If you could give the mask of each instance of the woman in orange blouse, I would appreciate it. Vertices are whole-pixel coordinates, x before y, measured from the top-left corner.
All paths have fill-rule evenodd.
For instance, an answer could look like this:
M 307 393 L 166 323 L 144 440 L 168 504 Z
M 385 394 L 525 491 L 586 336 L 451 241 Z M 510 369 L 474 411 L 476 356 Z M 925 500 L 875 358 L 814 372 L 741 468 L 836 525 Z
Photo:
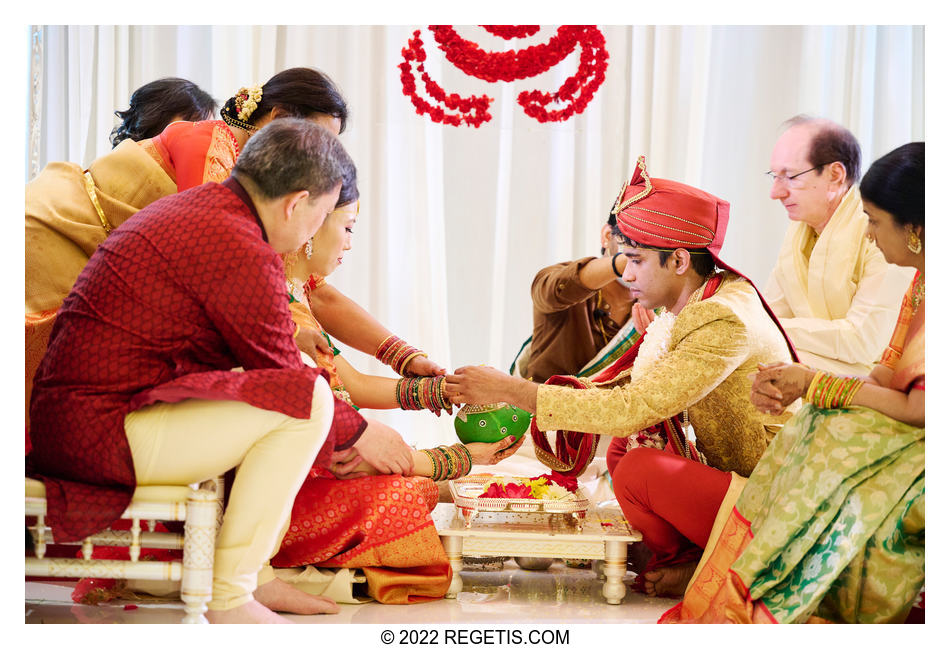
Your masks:
M 340 92 L 325 74 L 310 68 L 291 68 L 275 75 L 262 86 L 240 89 L 221 109 L 222 121 L 172 122 L 156 137 L 137 142 L 130 139 L 120 142 L 112 152 L 93 161 L 87 170 L 70 162 L 52 162 L 26 187 L 25 264 L 26 394 L 27 427 L 32 378 L 45 351 L 56 313 L 88 259 L 112 229 L 155 200 L 209 182 L 220 182 L 228 177 L 243 146 L 254 133 L 276 117 L 304 117 L 338 134 L 345 128 L 349 110 Z M 325 284 L 313 293 L 315 308 L 326 315 L 323 320 L 338 339 L 367 353 L 374 353 L 391 334 L 365 311 L 330 286 Z M 409 374 L 426 375 L 444 373 L 443 369 L 422 355 L 417 357 L 404 369 Z

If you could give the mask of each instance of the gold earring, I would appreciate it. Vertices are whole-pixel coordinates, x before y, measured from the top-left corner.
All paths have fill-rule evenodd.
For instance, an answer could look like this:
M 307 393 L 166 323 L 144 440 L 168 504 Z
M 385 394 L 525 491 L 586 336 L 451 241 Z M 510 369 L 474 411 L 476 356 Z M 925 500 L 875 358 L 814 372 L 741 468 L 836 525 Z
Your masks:
M 312 239 L 308 239 L 306 243 L 305 248 L 305 255 L 307 259 L 311 259 L 312 255 Z
M 907 239 L 907 248 L 914 254 L 919 254 L 922 249 L 922 244 L 921 240 L 919 236 L 915 231 L 912 230 L 908 232 Z

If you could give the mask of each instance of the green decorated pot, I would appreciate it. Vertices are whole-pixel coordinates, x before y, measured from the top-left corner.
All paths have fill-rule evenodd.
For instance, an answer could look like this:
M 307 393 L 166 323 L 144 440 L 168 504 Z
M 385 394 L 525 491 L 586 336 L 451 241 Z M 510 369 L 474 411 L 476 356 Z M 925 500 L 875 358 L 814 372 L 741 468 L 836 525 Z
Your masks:
M 482 406 L 466 405 L 459 410 L 454 422 L 455 429 L 458 437 L 465 444 L 475 442 L 494 443 L 510 435 L 514 436 L 516 440 L 521 438 L 530 425 L 531 413 L 505 403 L 496 403 Z

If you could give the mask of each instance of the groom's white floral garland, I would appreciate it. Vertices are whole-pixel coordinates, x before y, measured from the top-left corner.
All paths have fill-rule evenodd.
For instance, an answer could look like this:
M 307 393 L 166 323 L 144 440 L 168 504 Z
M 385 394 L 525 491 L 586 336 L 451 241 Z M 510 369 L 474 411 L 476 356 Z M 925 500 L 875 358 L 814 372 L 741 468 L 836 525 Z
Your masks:
M 657 363 L 661 361 L 669 351 L 669 347 L 676 316 L 668 310 L 664 310 L 661 314 L 657 315 L 644 332 L 641 344 L 629 376 L 631 383 L 638 381 Z M 627 450 L 639 447 L 650 447 L 662 450 L 666 445 L 667 440 L 663 434 L 653 432 L 641 431 L 636 435 L 628 437 Z

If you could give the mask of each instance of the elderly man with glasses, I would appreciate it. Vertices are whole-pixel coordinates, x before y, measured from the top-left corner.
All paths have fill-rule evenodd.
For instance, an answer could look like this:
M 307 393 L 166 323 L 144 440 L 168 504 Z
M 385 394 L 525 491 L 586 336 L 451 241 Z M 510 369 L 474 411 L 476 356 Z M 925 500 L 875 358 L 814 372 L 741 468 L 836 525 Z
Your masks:
M 780 200 L 792 222 L 784 238 L 777 261 L 763 294 L 793 342 L 803 364 L 836 373 L 866 375 L 887 345 L 903 295 L 912 276 L 885 261 L 877 247 L 866 238 L 867 219 L 857 187 L 861 163 L 861 149 L 854 135 L 841 125 L 824 119 L 798 116 L 784 123 L 786 128 L 774 146 L 770 164 L 771 199 Z

